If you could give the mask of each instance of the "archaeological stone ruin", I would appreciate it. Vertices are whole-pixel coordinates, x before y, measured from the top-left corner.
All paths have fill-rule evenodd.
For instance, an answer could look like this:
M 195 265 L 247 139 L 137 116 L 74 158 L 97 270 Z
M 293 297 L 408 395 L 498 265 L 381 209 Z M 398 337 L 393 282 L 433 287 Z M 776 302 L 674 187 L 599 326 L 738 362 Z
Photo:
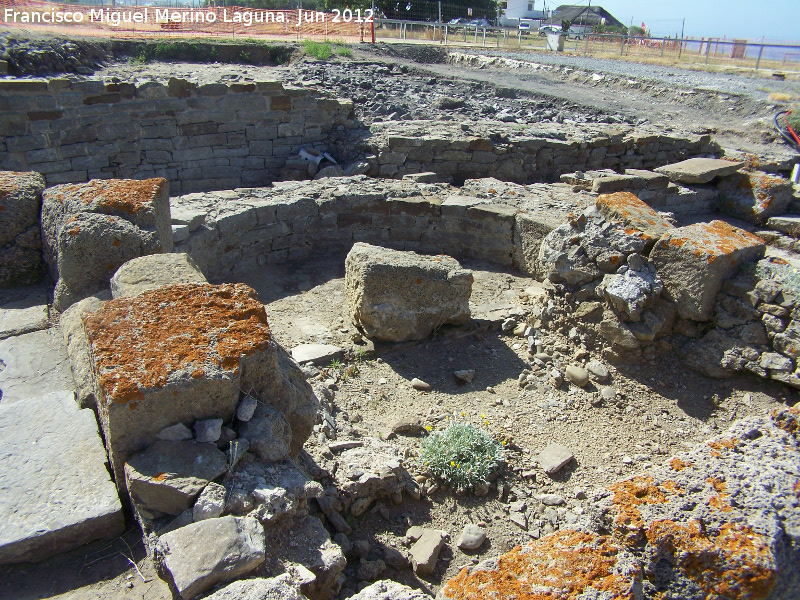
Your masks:
M 188 78 L 0 77 L 0 577 L 0 597 L 24 597 L 25 569 L 81 569 L 71 592 L 107 579 L 106 597 L 127 598 L 128 589 L 174 599 L 445 600 L 532 598 L 789 600 L 800 597 L 800 307 L 800 188 L 788 178 L 797 158 L 724 148 L 711 132 L 645 123 L 553 121 L 530 124 L 489 117 L 364 121 L 351 99 L 337 97 L 321 82 L 306 86 L 273 79 L 196 83 Z M 446 480 L 419 456 L 427 441 L 461 422 L 475 422 L 504 455 L 477 481 Z M 82 580 L 92 563 L 128 559 L 111 576 Z

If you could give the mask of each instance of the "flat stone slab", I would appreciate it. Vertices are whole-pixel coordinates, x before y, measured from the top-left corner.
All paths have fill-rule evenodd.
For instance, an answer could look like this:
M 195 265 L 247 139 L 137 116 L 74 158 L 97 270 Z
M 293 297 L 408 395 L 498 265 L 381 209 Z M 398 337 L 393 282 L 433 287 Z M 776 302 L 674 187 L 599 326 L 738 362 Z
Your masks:
M 724 280 L 732 276 L 742 263 L 757 260 L 764 256 L 766 246 L 759 237 L 721 221 L 716 220 L 709 223 L 699 223 L 671 230 L 658 240 L 650 254 L 650 258 L 664 284 L 664 291 L 670 300 L 676 303 L 680 317 L 701 321 L 707 320 L 711 317 L 716 296 L 721 289 Z
M 573 453 L 563 445 L 552 443 L 545 448 L 538 456 L 537 459 L 542 469 L 548 474 L 554 474 L 571 461 L 574 457 Z
M 622 191 L 611 194 L 602 194 L 597 198 L 596 205 L 597 210 L 609 220 L 615 221 L 641 232 L 641 238 L 645 240 L 646 248 L 652 247 L 656 240 L 669 230 L 674 229 L 673 225 L 665 219 L 656 211 L 632 193 Z
M 767 222 L 767 227 L 794 237 L 800 237 L 800 216 L 796 215 L 788 214 L 770 218 Z
M 188 254 L 182 253 L 171 253 L 149 255 L 135 258 L 128 261 L 121 266 L 111 278 L 110 285 L 113 298 L 128 296 L 137 296 L 145 292 L 169 285 L 180 284 L 207 284 L 208 281 Z
M 792 200 L 793 189 L 791 182 L 787 179 L 756 171 L 743 173 L 736 173 L 719 181 L 717 185 L 720 195 L 720 210 L 734 217 L 759 225 L 764 225 L 770 217 L 778 216 L 787 210 Z
M 0 401 L 3 405 L 55 391 L 73 391 L 75 387 L 68 357 L 62 335 L 56 327 L 8 338 L 0 342 L 0 360 L 5 366 L 0 374 Z
M 655 172 L 663 174 L 673 181 L 686 184 L 701 184 L 710 182 L 716 177 L 722 177 L 734 174 L 745 166 L 745 162 L 736 162 L 727 160 L 704 158 L 694 158 L 657 168 Z
M 225 517 L 208 519 L 191 524 L 161 536 L 156 559 L 162 563 L 170 585 L 181 599 L 190 600 L 218 583 L 229 581 L 253 571 L 265 561 L 265 541 L 263 525 L 253 518 Z
M 48 290 L 43 286 L 23 287 L 0 291 L 0 339 L 40 330 L 45 329 L 48 324 L 49 311 L 47 306 L 48 300 Z
M 0 402 L 0 527 L 0 563 L 36 562 L 95 540 L 112 538 L 124 532 L 124 518 L 117 492 L 106 467 L 107 459 L 92 410 L 78 408 L 72 392 L 59 391 L 11 403 Z
M 340 359 L 343 353 L 343 349 L 337 346 L 324 344 L 301 344 L 292 348 L 291 353 L 293 359 L 300 364 L 311 362 L 318 365 L 326 365 L 335 359 Z

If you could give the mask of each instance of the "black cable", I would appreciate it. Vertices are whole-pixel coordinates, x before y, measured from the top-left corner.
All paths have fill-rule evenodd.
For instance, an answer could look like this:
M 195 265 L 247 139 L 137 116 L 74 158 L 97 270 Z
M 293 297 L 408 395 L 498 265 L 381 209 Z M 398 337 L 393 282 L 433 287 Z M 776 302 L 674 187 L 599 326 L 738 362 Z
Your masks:
M 777 130 L 784 139 L 791 147 L 800 153 L 800 147 L 791 135 L 781 127 L 778 121 L 779 117 L 783 115 L 788 115 L 791 111 L 781 111 L 776 114 L 774 118 L 774 123 Z

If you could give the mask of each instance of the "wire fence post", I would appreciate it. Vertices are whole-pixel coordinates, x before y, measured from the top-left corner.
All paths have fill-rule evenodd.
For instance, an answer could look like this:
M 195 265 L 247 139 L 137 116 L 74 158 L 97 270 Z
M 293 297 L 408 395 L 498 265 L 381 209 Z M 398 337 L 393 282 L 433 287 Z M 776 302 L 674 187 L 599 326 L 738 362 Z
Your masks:
M 661 44 L 661 56 L 662 60 L 664 56 L 664 52 L 666 44 L 666 40 L 664 39 L 662 39 Z
M 758 56 L 756 63 L 755 70 L 759 70 L 760 63 L 762 56 L 764 48 L 764 44 L 761 44 Z
M 584 57 L 586 57 L 588 53 L 589 37 L 589 36 L 587 33 L 585 40 L 584 54 L 583 52 Z
M 622 36 L 621 37 L 620 56 L 622 56 L 624 52 L 625 42 L 625 38 L 626 37 Z
M 710 44 L 710 37 L 709 39 L 706 43 L 705 63 L 707 65 L 709 60 Z

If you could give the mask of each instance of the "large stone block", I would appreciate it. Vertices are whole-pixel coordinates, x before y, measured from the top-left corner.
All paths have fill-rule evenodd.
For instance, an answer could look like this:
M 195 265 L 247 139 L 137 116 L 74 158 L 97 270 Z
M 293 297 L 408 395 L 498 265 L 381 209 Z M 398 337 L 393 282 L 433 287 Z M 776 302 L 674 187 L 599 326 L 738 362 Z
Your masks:
M 79 409 L 71 392 L 62 391 L 0 405 L 0 540 L 0 563 L 36 562 L 60 552 L 68 551 L 95 540 L 112 538 L 124 532 L 124 517 L 119 499 L 106 467 L 106 459 L 93 411 Z
M 703 321 L 711 317 L 716 294 L 721 290 L 724 280 L 732 276 L 743 263 L 757 260 L 765 254 L 765 244 L 761 239 L 749 233 L 720 221 L 715 220 L 709 223 L 700 223 L 668 231 L 655 245 L 649 257 L 663 281 L 665 292 L 669 299 L 676 303 L 679 314 L 684 318 Z
M 597 211 L 609 220 L 618 222 L 641 233 L 640 237 L 646 242 L 645 248 L 649 249 L 663 234 L 675 227 L 665 219 L 656 211 L 631 192 L 618 192 L 611 194 L 601 194 L 596 201 Z
M 54 298 L 54 307 L 61 311 L 77 301 L 108 286 L 109 281 L 115 270 L 130 259 L 144 255 L 171 251 L 173 244 L 170 220 L 168 184 L 165 179 L 157 178 L 140 181 L 128 180 L 94 180 L 84 184 L 66 184 L 47 189 L 43 197 L 41 221 L 44 255 L 52 276 L 57 282 Z
M 739 173 L 723 178 L 717 185 L 721 198 L 720 207 L 722 211 L 733 216 L 758 225 L 764 225 L 772 217 L 783 214 L 786 210 L 793 198 L 793 188 L 790 180 L 760 172 Z
M 693 158 L 687 160 L 657 168 L 653 171 L 666 175 L 673 181 L 686 184 L 701 184 L 710 182 L 716 177 L 722 177 L 734 174 L 745 165 L 745 163 L 719 159 L 703 158 Z
M 40 173 L 0 171 L 0 287 L 31 284 L 40 280 L 44 274 L 39 216 L 45 182 Z
M 122 466 L 131 454 L 152 444 L 161 429 L 179 423 L 191 423 L 200 419 L 221 418 L 227 421 L 233 416 L 243 390 L 284 415 L 292 430 L 291 453 L 296 455 L 310 434 L 316 419 L 318 402 L 300 369 L 272 339 L 263 306 L 252 289 L 242 284 L 208 285 L 181 284 L 149 291 L 137 296 L 110 300 L 93 312 L 83 314 L 84 327 L 90 348 L 99 415 L 118 485 L 124 485 Z
M 364 329 L 368 337 L 394 342 L 423 339 L 442 325 L 466 323 L 470 318 L 469 301 L 473 280 L 472 272 L 464 269 L 450 256 L 423 256 L 412 252 L 398 251 L 357 242 L 348 254 L 345 263 L 345 279 L 347 303 L 351 318 L 354 324 Z
M 204 284 L 209 282 L 188 254 L 183 253 L 150 255 L 131 259 L 120 267 L 112 277 L 110 281 L 112 296 L 116 298 L 127 296 L 136 296 L 147 291 L 174 284 Z

